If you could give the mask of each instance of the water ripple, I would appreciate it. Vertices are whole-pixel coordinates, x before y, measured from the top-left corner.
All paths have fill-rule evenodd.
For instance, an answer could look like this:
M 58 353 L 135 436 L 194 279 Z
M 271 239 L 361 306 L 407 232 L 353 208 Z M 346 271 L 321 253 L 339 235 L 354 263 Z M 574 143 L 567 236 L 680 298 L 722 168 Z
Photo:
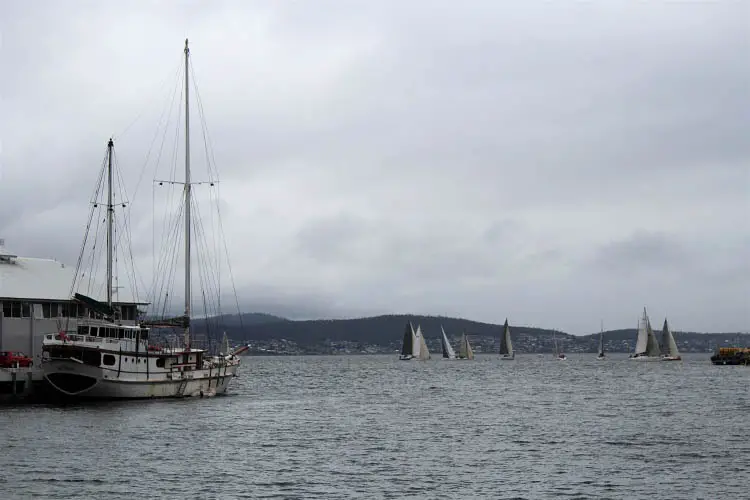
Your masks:
M 633 363 L 621 358 L 599 363 L 591 356 L 571 356 L 567 364 L 534 355 L 507 362 L 480 355 L 475 362 L 452 361 L 402 362 L 384 356 L 340 357 L 246 358 L 242 376 L 234 382 L 232 396 L 193 400 L 0 408 L 5 452 L 0 455 L 0 478 L 5 498 L 103 499 L 162 498 L 417 498 L 580 499 L 741 498 L 745 487 L 738 477 L 750 468 L 750 446 L 744 434 L 750 400 L 745 394 L 750 372 L 742 367 L 713 367 L 705 356 L 692 357 L 681 364 Z

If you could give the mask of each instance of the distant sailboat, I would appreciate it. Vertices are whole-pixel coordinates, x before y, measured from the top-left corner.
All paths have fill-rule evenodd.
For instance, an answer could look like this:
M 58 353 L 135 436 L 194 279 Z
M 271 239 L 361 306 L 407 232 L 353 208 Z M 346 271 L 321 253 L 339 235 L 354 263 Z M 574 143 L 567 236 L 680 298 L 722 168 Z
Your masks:
M 672 333 L 670 329 L 666 317 L 663 325 L 661 346 L 662 352 L 662 361 L 681 361 L 682 359 Z
M 464 331 L 460 342 L 459 355 L 459 359 L 463 359 L 474 360 L 474 354 L 468 339 L 468 337 Z
M 630 356 L 630 359 L 641 361 L 661 361 L 659 343 L 651 327 L 649 317 L 644 306 L 643 315 L 639 322 L 635 353 Z
M 414 357 L 413 355 L 415 340 L 415 333 L 412 326 L 410 322 L 407 322 L 406 324 L 402 342 L 402 349 L 398 360 L 410 360 Z
M 423 336 L 420 325 L 418 325 L 416 335 L 418 343 L 418 351 L 414 357 L 420 360 L 427 360 L 431 359 L 431 356 Z
M 558 342 L 556 338 L 555 332 L 553 329 L 553 337 L 554 351 L 555 355 L 558 360 L 567 360 L 567 359 L 566 355 L 562 352 L 558 345 Z
M 456 355 L 441 324 L 442 339 L 441 337 L 442 348 L 442 352 L 443 358 L 451 359 L 455 359 Z
M 509 327 L 507 318 L 506 317 L 503 334 L 501 338 L 500 345 L 500 360 L 514 360 L 514 350 L 513 350 Z
M 603 321 L 601 327 L 600 331 L 599 344 L 597 360 L 602 360 L 606 359 L 606 356 L 604 352 L 603 331 Z

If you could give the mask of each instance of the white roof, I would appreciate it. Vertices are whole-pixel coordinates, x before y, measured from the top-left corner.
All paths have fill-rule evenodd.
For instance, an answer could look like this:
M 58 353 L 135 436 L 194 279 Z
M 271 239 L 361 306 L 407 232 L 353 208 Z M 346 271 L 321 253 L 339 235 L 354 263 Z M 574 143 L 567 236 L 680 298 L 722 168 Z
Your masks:
M 68 301 L 72 299 L 71 287 L 76 269 L 51 259 L 17 257 L 0 259 L 0 299 L 60 301 Z M 132 293 L 125 289 L 120 289 L 115 295 L 114 302 L 123 303 L 136 303 L 145 304 L 145 302 L 134 300 Z M 106 287 L 100 286 L 95 288 L 103 293 Z M 92 296 L 97 300 L 105 300 L 104 297 Z

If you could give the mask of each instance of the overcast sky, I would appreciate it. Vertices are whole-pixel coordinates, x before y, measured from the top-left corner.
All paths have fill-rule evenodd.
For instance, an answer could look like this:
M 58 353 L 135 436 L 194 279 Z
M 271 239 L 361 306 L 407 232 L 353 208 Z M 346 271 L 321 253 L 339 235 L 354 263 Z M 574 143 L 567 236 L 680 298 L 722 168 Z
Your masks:
M 386 313 L 440 314 L 583 333 L 634 326 L 644 305 L 658 326 L 666 314 L 675 330 L 750 331 L 750 8 L 747 1 L 708 2 L 360 1 L 268 1 L 246 2 L 152 2 L 0 2 L 0 94 L 1 100 L 0 235 L 15 252 L 75 264 L 87 217 L 88 203 L 110 135 L 115 136 L 118 164 L 132 202 L 133 249 L 140 280 L 151 284 L 156 192 L 152 180 L 169 174 L 169 147 L 159 163 L 146 159 L 162 113 L 172 98 L 186 36 L 220 177 L 221 212 L 241 308 L 300 318 L 334 318 Z M 207 179 L 199 115 L 192 102 L 194 179 Z M 175 136 L 176 113 L 166 135 Z

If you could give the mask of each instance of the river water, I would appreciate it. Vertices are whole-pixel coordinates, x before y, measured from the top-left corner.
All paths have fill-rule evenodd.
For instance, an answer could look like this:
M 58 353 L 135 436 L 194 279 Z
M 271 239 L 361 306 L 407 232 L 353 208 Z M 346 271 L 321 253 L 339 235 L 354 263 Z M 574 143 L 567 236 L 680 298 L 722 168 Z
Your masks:
M 336 498 L 649 499 L 747 498 L 750 481 L 750 441 L 747 434 L 750 421 L 750 368 L 712 366 L 707 355 L 688 355 L 683 363 L 637 363 L 618 355 L 603 363 L 592 356 L 571 354 L 565 363 L 548 356 L 522 355 L 512 362 L 499 361 L 497 356 L 478 356 L 474 362 L 441 360 L 400 362 L 393 356 L 245 357 L 240 377 L 233 382 L 230 395 L 204 399 L 40 406 L 0 407 L 3 452 L 0 456 L 0 495 L 3 499 L 266 498 Z

